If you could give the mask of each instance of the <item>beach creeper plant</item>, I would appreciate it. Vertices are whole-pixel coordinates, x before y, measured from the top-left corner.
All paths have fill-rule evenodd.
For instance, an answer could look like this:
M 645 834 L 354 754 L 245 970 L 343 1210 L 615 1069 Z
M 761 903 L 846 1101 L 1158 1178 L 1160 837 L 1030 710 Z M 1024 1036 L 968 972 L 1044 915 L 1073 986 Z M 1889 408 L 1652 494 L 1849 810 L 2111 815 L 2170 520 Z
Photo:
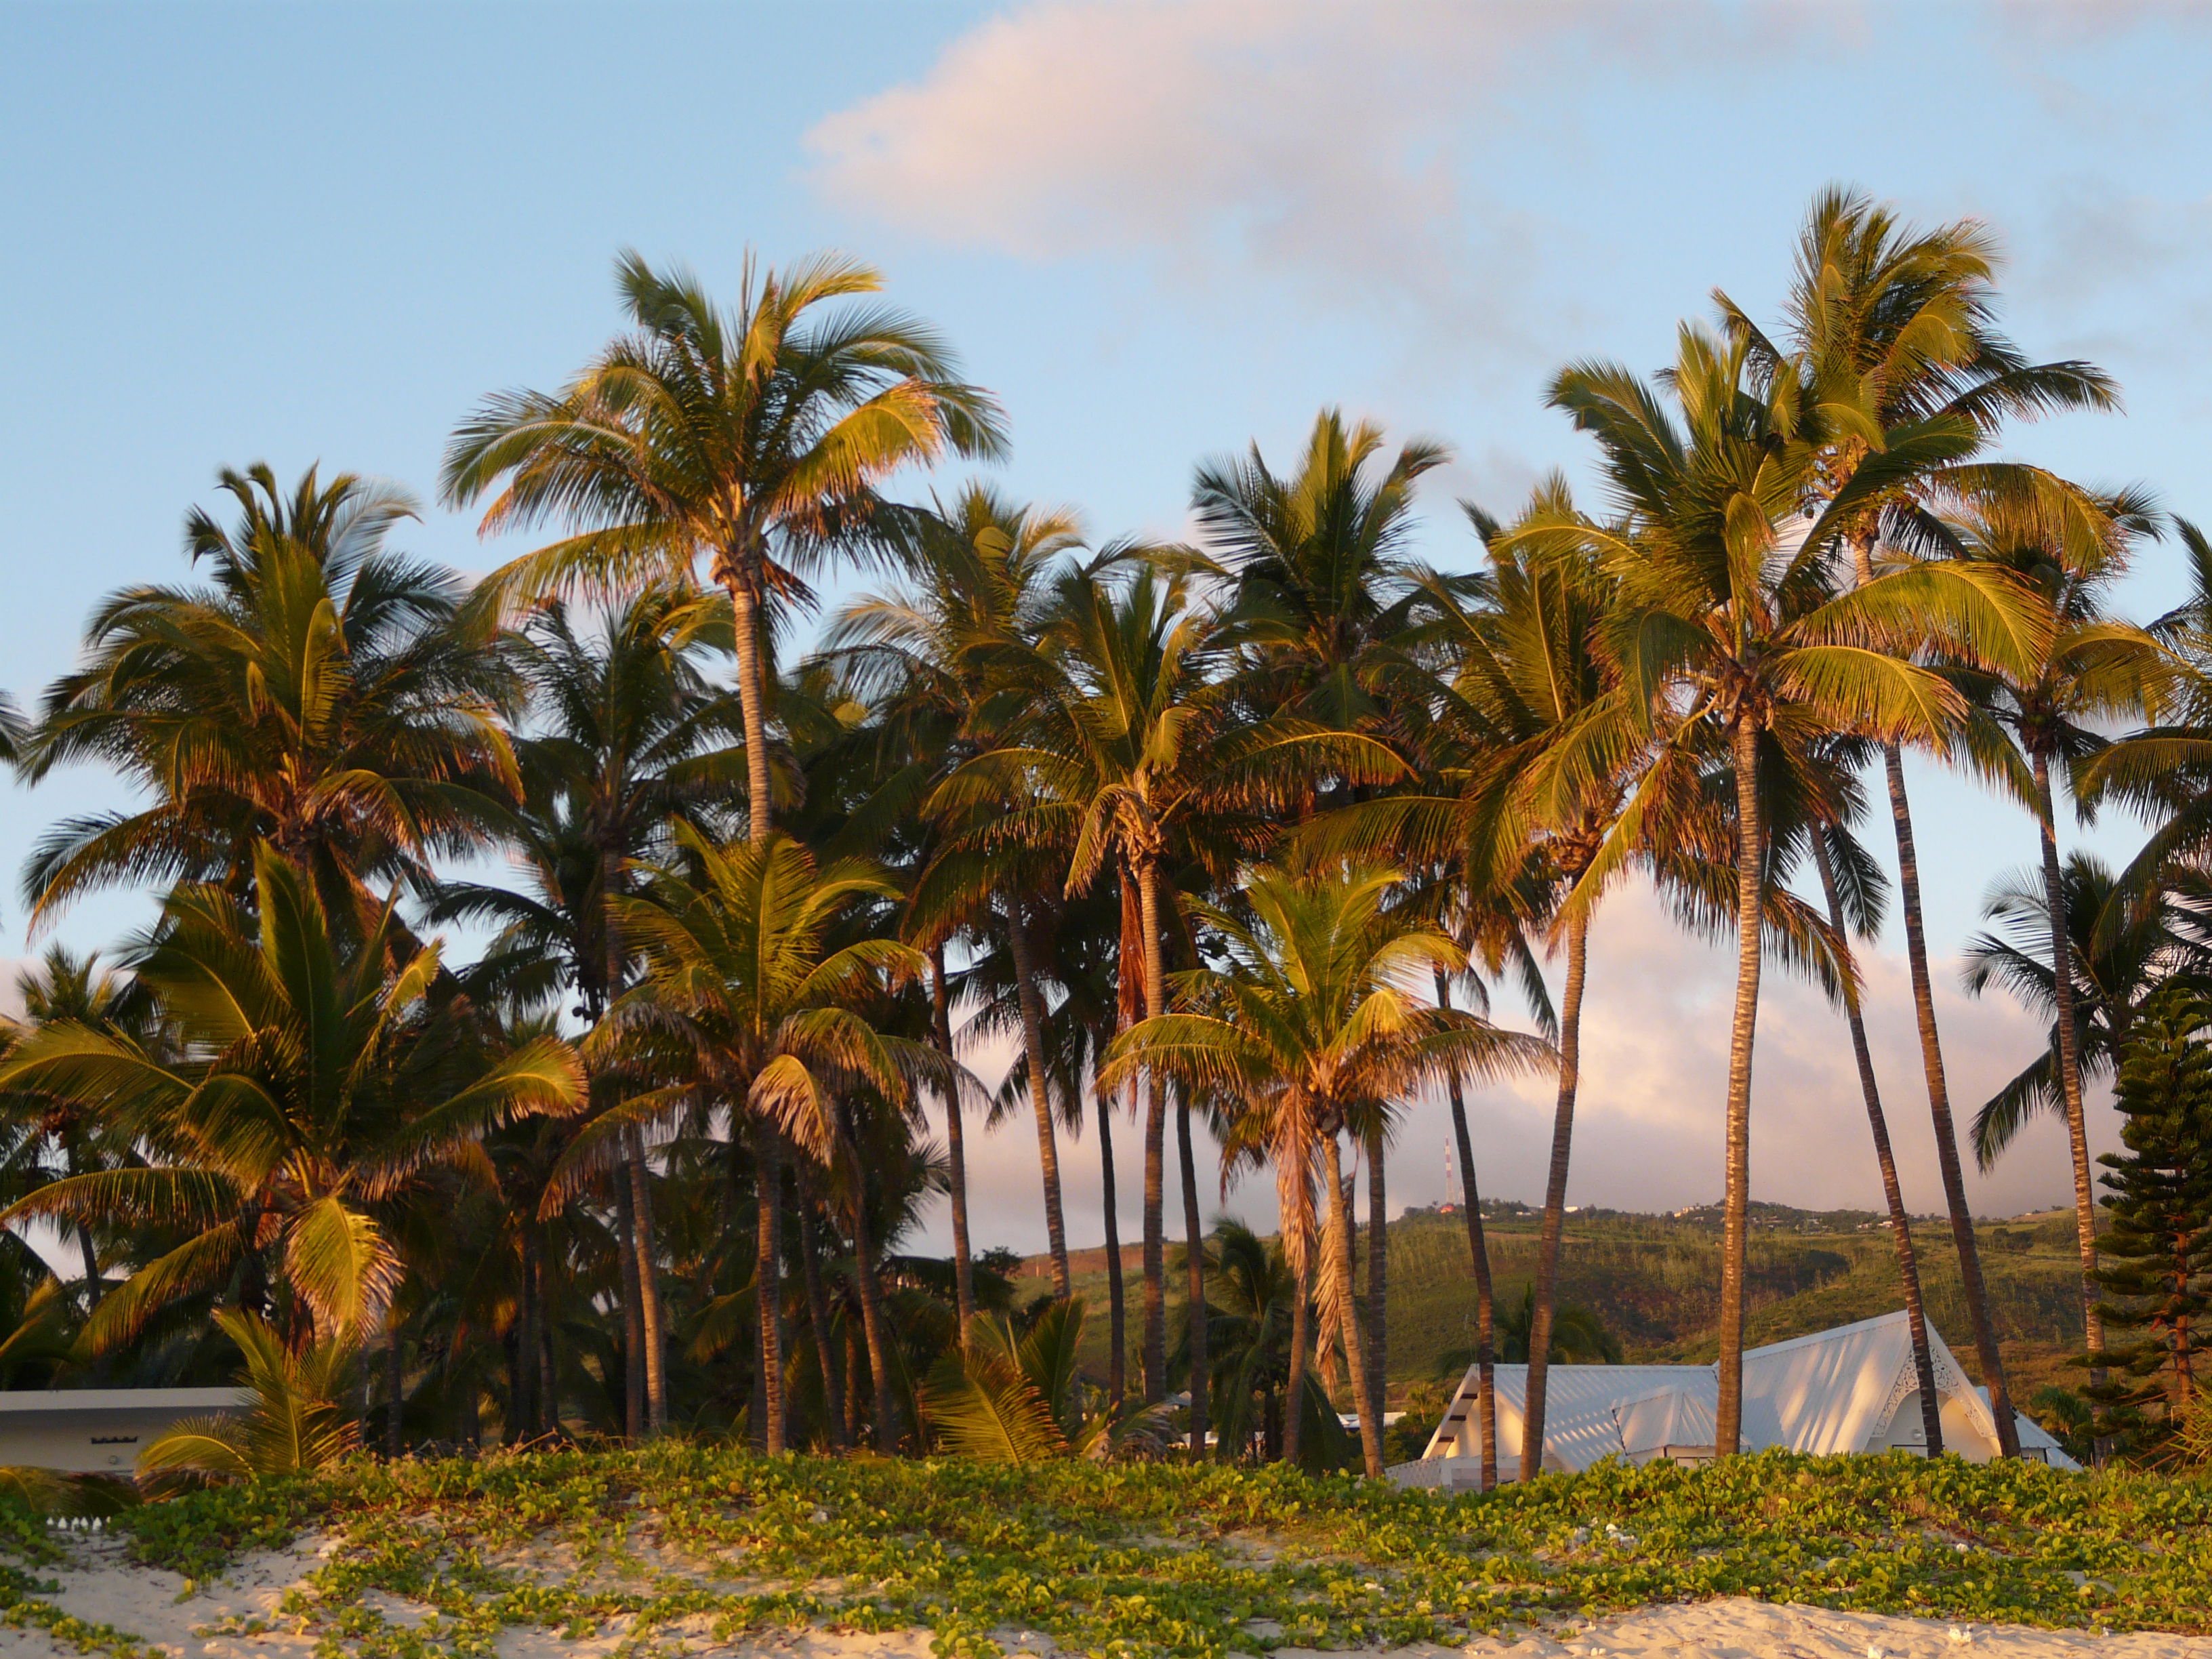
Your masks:
M 474 1461 L 345 1462 L 313 1476 L 236 1483 L 144 1506 L 116 1520 L 140 1561 L 206 1579 L 245 1550 L 274 1547 L 312 1528 L 328 1547 L 278 1610 L 298 1633 L 359 1659 L 456 1659 L 489 1653 L 512 1635 L 620 1635 L 623 1650 L 642 1654 L 687 1637 L 728 1643 L 777 1632 L 924 1630 L 947 1659 L 988 1659 L 1012 1632 L 1036 1632 L 1066 1650 L 1127 1659 L 1218 1659 L 1291 1647 L 1346 1650 L 1445 1645 L 1657 1604 L 1731 1596 L 1972 1623 L 2204 1632 L 2212 1565 L 2212 1494 L 2202 1483 L 2130 1471 L 2086 1477 L 2013 1461 L 1983 1465 L 1900 1455 L 1814 1459 L 1771 1452 L 1705 1467 L 1601 1465 L 1589 1473 L 1455 1496 L 1266 1466 L 1048 1460 L 1022 1468 L 966 1459 L 761 1459 L 738 1449 L 664 1441 L 641 1451 L 497 1455 Z M 45 1531 L 0 1504 L 0 1540 L 35 1570 Z M 0 1618 L 42 1619 L 33 1573 L 0 1582 Z M 429 1609 L 405 1623 L 390 1614 L 394 1600 Z M 87 1632 L 86 1651 L 128 1636 Z

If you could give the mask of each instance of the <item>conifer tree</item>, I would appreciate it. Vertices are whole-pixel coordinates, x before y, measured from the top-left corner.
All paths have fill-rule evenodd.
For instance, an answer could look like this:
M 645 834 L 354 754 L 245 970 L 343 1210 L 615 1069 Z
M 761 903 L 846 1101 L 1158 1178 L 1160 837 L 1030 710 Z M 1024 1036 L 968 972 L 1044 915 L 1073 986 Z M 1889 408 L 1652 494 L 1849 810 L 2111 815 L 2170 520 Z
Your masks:
M 2200 988 L 2172 981 L 2153 995 L 2136 1026 L 2122 1064 L 2118 1092 L 2124 1153 L 2102 1155 L 2110 1227 L 2098 1238 L 2100 1285 L 2114 1298 L 2100 1305 L 2108 1343 L 2087 1361 L 2108 1369 L 2106 1379 L 2083 1390 L 2097 1406 L 2098 1431 L 2142 1453 L 2153 1451 L 2185 1417 L 2195 1401 L 2204 1316 L 2212 1307 L 2212 1000 Z M 2132 1344 L 2112 1340 L 2128 1332 L 2141 1334 Z

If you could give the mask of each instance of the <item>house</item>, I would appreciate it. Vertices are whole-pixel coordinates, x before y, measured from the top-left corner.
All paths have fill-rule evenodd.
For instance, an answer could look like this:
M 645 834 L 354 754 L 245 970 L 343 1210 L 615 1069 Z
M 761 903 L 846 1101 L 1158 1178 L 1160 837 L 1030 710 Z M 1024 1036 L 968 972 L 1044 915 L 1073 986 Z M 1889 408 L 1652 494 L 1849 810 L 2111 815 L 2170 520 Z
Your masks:
M 227 1388 L 93 1389 L 55 1390 L 0 1390 L 0 1466 L 37 1468 L 72 1474 L 132 1474 L 140 1449 L 181 1420 L 236 1410 L 240 1391 Z
M 1905 1313 L 1899 1312 L 1744 1352 L 1741 1443 L 1747 1451 L 1778 1448 L 1812 1454 L 1924 1449 L 1919 1395 Z M 1576 1473 L 1609 1455 L 1639 1464 L 1662 1458 L 1700 1462 L 1713 1456 L 1718 1379 L 1714 1365 L 1553 1365 L 1548 1369 L 1543 1469 Z M 1391 1468 L 1399 1486 L 1469 1487 L 1479 1485 L 1478 1372 L 1468 1370 L 1421 1460 Z M 1971 1384 L 1932 1326 L 1928 1331 L 1945 1448 L 1978 1463 L 1998 1455 L 1996 1428 L 1984 1392 Z M 1517 1477 L 1526 1396 L 1526 1365 L 1493 1366 L 1500 1478 Z M 2045 1430 L 2021 1416 L 2017 1420 L 2022 1455 L 2068 1469 L 2078 1467 Z

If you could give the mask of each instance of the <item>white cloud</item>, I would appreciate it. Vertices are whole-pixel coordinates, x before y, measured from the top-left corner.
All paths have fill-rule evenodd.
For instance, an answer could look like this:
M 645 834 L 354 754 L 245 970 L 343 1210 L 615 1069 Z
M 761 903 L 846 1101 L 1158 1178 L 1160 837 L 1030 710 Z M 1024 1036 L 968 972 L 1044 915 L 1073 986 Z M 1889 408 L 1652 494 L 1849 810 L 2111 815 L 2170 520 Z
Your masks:
M 1352 7 L 1332 0 L 1051 0 L 1000 15 L 957 40 L 926 75 L 830 117 L 808 135 L 818 184 L 834 201 L 926 237 L 1036 260 L 1133 252 L 1161 258 L 1180 274 L 1285 274 L 1330 302 L 1401 308 L 1505 338 L 1548 306 L 1530 249 L 1546 241 L 1555 258 L 1571 228 L 1485 186 L 1518 149 L 1571 143 L 1568 109 L 1548 88 L 1581 63 L 1630 56 L 1647 66 L 1767 55 L 1796 41 L 1809 20 L 1832 30 L 1838 14 L 1772 7 L 1739 15 L 1704 4 L 1660 8 L 1609 0 L 1480 5 L 1422 0 Z

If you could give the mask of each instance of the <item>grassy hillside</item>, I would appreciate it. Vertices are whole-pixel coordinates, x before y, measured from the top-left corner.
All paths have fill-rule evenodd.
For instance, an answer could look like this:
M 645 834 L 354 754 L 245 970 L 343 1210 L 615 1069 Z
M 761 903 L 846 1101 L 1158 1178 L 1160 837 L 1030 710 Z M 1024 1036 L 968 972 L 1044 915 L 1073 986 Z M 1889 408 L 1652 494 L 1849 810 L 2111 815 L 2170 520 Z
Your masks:
M 1717 1352 L 1720 1249 L 1718 1214 L 1711 1209 L 1668 1217 L 1589 1211 L 1570 1217 L 1562 1251 L 1563 1297 L 1593 1308 L 1621 1340 L 1627 1362 L 1709 1362 Z M 1884 1221 L 1863 1212 L 1810 1212 L 1757 1205 L 1750 1245 L 1749 1340 L 1773 1342 L 1899 1309 L 1894 1248 Z M 2000 1341 L 2015 1396 L 2023 1400 L 2045 1382 L 2071 1380 L 2067 1361 L 2080 1345 L 2078 1270 L 2070 1213 L 2051 1213 L 1978 1227 Z M 1437 1376 L 1440 1358 L 1474 1342 L 1474 1294 L 1464 1222 L 1459 1216 L 1415 1212 L 1389 1227 L 1389 1374 L 1396 1397 Z M 1970 1375 L 1978 1371 L 1948 1224 L 1928 1217 L 1914 1226 L 1930 1320 Z M 1519 1297 L 1534 1273 L 1537 1216 L 1521 1206 L 1502 1206 L 1485 1224 L 1499 1301 Z M 1091 1302 L 1091 1363 L 1103 1368 L 1106 1345 L 1104 1251 L 1092 1249 L 1072 1259 L 1078 1292 Z M 1125 1249 L 1133 1339 L 1138 1290 L 1138 1250 Z M 1042 1282 L 1042 1258 L 1025 1265 L 1024 1288 Z M 1170 1296 L 1180 1299 L 1180 1275 L 1171 1275 Z

